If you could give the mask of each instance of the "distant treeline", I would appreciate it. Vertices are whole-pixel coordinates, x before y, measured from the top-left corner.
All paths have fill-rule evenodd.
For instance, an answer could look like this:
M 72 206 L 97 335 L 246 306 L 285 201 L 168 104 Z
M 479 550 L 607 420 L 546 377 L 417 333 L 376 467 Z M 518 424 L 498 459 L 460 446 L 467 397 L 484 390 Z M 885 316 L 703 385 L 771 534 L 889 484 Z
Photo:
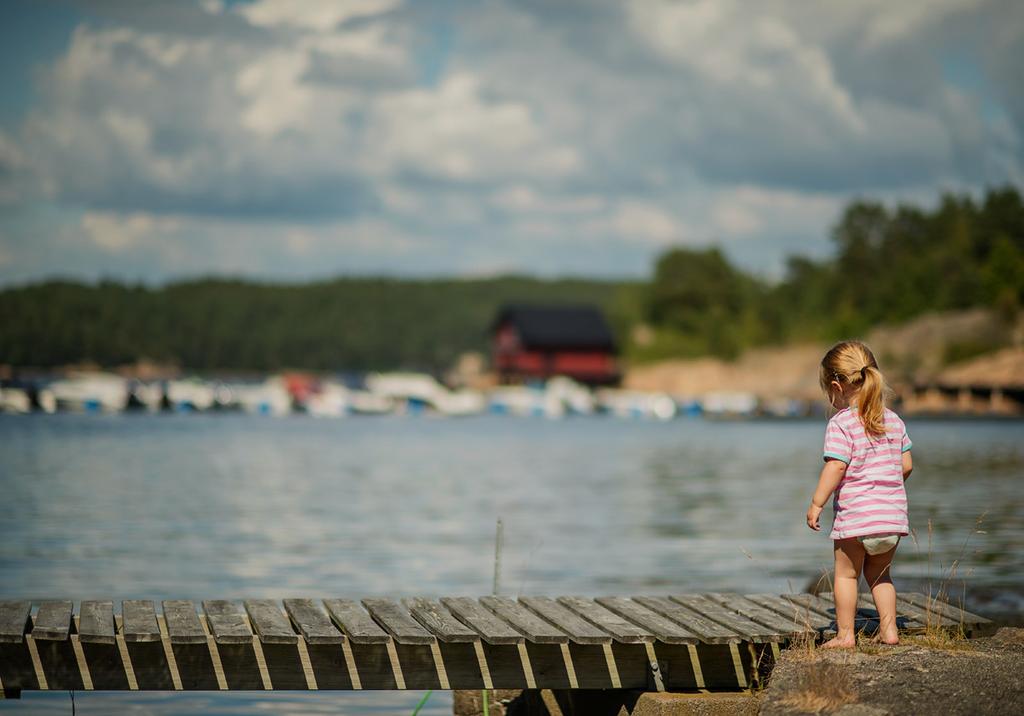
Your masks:
M 1015 188 L 989 190 L 979 202 L 966 196 L 945 196 L 935 210 L 860 201 L 849 205 L 834 230 L 835 256 L 822 262 L 793 256 L 782 282 L 770 282 L 734 267 L 719 250 L 674 249 L 659 257 L 650 283 L 508 277 L 476 280 L 427 280 L 352 278 L 296 285 L 213 279 L 175 283 L 159 288 L 104 282 L 95 285 L 52 281 L 0 291 L 0 363 L 44 367 L 87 361 L 110 367 L 143 359 L 171 362 L 196 370 L 308 368 L 321 370 L 414 369 L 442 371 L 466 350 L 487 350 L 490 324 L 499 306 L 507 302 L 593 303 L 604 309 L 627 355 L 636 360 L 709 354 L 729 358 L 752 346 L 860 335 L 879 323 L 898 323 L 927 311 L 989 306 L 1013 317 L 1024 301 L 1024 202 Z
M 193 370 L 272 370 L 295 367 L 329 371 L 410 368 L 432 371 L 448 369 L 461 352 L 488 349 L 490 324 L 501 304 L 512 301 L 579 302 L 600 305 L 623 332 L 626 322 L 617 312 L 621 292 L 640 291 L 643 284 L 574 280 L 543 281 L 529 278 L 509 277 L 477 280 L 407 280 L 353 277 L 296 286 L 212 279 L 183 282 L 155 288 L 106 281 L 93 285 L 64 281 L 53 281 L 0 291 L 0 364 L 46 367 L 86 361 L 112 367 L 142 359 L 174 363 Z
M 874 325 L 900 323 L 923 313 L 980 306 L 994 307 L 1010 320 L 1024 302 L 1024 206 L 1020 192 L 1010 187 L 988 191 L 979 202 L 967 196 L 946 195 L 933 212 L 909 204 L 890 209 L 879 203 L 860 201 L 850 204 L 833 230 L 835 257 L 823 261 L 791 256 L 784 279 L 776 284 L 760 280 L 733 267 L 719 250 L 672 250 L 659 259 L 642 307 L 643 320 L 653 329 L 650 336 L 632 349 L 635 358 L 707 355 L 732 357 L 750 346 L 806 340 L 828 340 L 861 335 Z

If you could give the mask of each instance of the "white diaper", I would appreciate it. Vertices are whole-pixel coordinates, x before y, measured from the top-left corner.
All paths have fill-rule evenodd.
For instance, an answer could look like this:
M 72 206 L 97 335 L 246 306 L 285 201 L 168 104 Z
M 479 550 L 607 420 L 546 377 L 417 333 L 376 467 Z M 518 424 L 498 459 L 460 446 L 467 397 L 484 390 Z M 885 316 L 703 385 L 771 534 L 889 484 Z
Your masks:
M 858 538 L 863 545 L 866 552 L 872 556 L 886 553 L 895 547 L 900 540 L 900 536 L 896 534 L 880 534 L 874 535 L 862 536 Z

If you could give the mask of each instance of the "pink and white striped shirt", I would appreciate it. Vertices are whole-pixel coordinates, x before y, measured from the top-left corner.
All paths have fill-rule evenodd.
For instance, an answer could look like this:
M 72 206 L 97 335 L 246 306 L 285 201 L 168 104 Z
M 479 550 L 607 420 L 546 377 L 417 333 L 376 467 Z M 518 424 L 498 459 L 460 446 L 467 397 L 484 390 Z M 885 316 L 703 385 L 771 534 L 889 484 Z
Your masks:
M 839 412 L 829 420 L 824 443 L 824 460 L 834 459 L 847 463 L 848 468 L 833 496 L 834 520 L 830 538 L 834 540 L 877 534 L 909 535 L 906 494 L 902 472 L 902 453 L 912 448 L 904 422 L 890 409 L 884 410 L 885 435 L 873 438 L 867 435 L 855 408 L 848 408 Z

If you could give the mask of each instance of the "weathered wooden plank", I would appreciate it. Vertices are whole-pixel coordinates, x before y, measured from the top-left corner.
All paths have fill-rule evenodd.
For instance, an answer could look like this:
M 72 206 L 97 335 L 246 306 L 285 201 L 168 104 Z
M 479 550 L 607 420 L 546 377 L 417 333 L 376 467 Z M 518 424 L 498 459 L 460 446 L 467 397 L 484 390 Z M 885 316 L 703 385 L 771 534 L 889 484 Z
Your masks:
M 115 644 L 115 628 L 113 614 L 113 602 L 109 600 L 85 600 L 81 601 L 78 630 L 82 643 Z
M 572 688 L 575 681 L 575 673 L 570 680 L 569 668 L 571 664 L 567 665 L 566 657 L 569 653 L 569 642 L 553 643 L 536 643 L 528 640 L 525 645 L 529 661 L 537 688 L 544 688 L 563 689 Z
M 149 600 L 123 600 L 122 605 L 122 623 L 121 632 L 126 642 L 155 642 L 161 640 L 161 635 L 156 616 L 154 603 Z
M 398 679 L 391 660 L 391 651 L 397 651 L 397 647 L 392 641 L 390 637 L 385 634 L 387 643 L 357 643 L 349 634 L 350 647 L 354 668 L 362 689 L 375 690 L 393 690 L 399 688 Z M 429 651 L 431 646 L 424 647 Z
M 544 619 L 553 624 L 566 633 L 572 642 L 579 644 L 606 644 L 611 643 L 613 637 L 584 619 L 574 612 L 558 602 L 548 597 L 525 596 L 518 599 L 522 604 Z
M 617 642 L 624 643 L 650 643 L 656 640 L 656 635 L 649 630 L 637 624 L 631 622 L 590 599 L 577 596 L 561 596 L 557 601 L 596 626 L 600 629 L 612 635 Z
M 437 640 L 415 620 L 397 603 L 390 599 L 378 598 L 368 598 L 361 601 L 363 605 L 373 617 L 392 637 L 398 644 L 431 644 Z
M 125 649 L 129 658 L 137 685 L 140 690 L 172 690 L 174 686 L 163 644 L 158 641 L 129 641 L 125 639 Z
M 567 645 L 571 663 L 574 669 L 578 689 L 604 689 L 617 688 L 621 685 L 612 676 L 611 665 L 618 666 L 617 662 L 609 662 L 607 655 L 615 643 L 611 641 L 606 644 L 583 644 L 572 642 Z
M 98 690 L 129 690 L 129 685 L 126 672 L 119 647 L 115 644 L 83 641 L 81 645 L 83 657 L 87 666 L 93 689 Z
M 872 625 L 869 623 L 878 621 L 878 613 L 870 593 L 859 592 L 857 601 L 855 619 L 855 627 L 858 631 Z M 897 624 L 900 629 L 920 630 L 925 628 L 925 624 L 918 622 L 906 614 L 905 610 L 901 610 L 897 603 Z M 818 596 L 824 601 L 830 604 L 834 611 L 834 595 L 824 591 Z
M 486 643 L 494 645 L 523 643 L 524 636 L 496 616 L 475 599 L 468 597 L 444 597 L 440 601 L 451 613 L 455 617 L 477 632 Z
M 248 615 L 253 629 L 263 643 L 272 644 L 297 644 L 298 636 L 292 628 L 290 623 L 275 601 L 264 599 L 257 600 L 245 600 L 243 604 Z
M 247 622 L 235 603 L 227 600 L 204 600 L 202 603 L 210 629 L 218 644 L 246 644 L 251 643 L 253 635 Z
M 495 645 L 482 641 L 481 648 L 483 659 L 487 666 L 491 681 L 495 685 L 499 684 L 517 688 L 533 688 L 537 678 L 530 667 L 529 679 L 523 662 L 524 643 Z
M 782 636 L 791 637 L 813 633 L 816 631 L 805 623 L 800 623 L 790 616 L 784 616 L 768 608 L 734 593 L 710 593 L 706 596 L 734 614 L 742 615 L 775 631 Z
M 957 624 L 977 626 L 984 626 L 992 624 L 990 620 L 981 616 L 974 614 L 947 602 L 916 592 L 898 594 L 898 599 L 930 611 L 935 614 L 942 614 Z
M 486 608 L 524 634 L 529 641 L 538 644 L 553 644 L 568 643 L 569 636 L 518 602 L 510 598 L 493 596 L 480 597 L 479 602 Z
M 946 628 L 955 628 L 960 626 L 960 622 L 954 620 L 937 605 L 933 605 L 932 609 L 919 606 L 907 601 L 898 592 L 897 597 L 897 614 L 903 614 L 926 627 L 935 626 Z
M 71 601 L 62 600 L 58 601 L 45 601 L 41 603 L 33 623 L 32 635 L 35 640 L 42 640 L 63 641 L 68 639 L 70 631 L 73 605 Z
M 256 654 L 256 644 L 250 636 L 250 641 L 243 643 L 218 643 L 216 648 L 222 667 L 222 674 L 229 690 L 264 690 L 263 672 Z
M 859 631 L 864 630 L 874 631 L 877 627 L 878 615 L 870 593 L 859 592 L 858 597 L 857 608 L 855 615 L 855 630 Z M 900 629 L 921 630 L 925 628 L 924 624 L 906 616 L 905 612 L 901 612 L 898 607 L 897 612 L 897 624 Z M 832 593 L 824 592 L 818 595 L 821 600 L 829 605 L 829 609 L 834 613 L 834 597 Z
M 370 616 L 367 612 L 354 601 L 345 599 L 325 599 L 323 602 L 332 620 L 354 644 L 384 644 L 390 641 L 390 637 Z
M 702 642 L 713 644 L 727 644 L 740 642 L 744 639 L 733 630 L 706 618 L 688 609 L 666 597 L 654 596 L 634 596 L 634 601 L 682 626 L 688 631 L 698 636 Z
M 4 688 L 33 689 L 39 689 L 40 686 L 27 639 L 19 643 L 9 642 L 0 642 L 0 679 Z
M 474 631 L 455 618 L 447 609 L 436 601 L 421 597 L 413 597 L 402 600 L 404 605 L 413 617 L 442 641 L 449 643 L 468 643 L 480 640 L 480 636 Z
M 624 689 L 644 689 L 648 688 L 657 689 L 652 683 L 654 678 L 650 665 L 653 657 L 656 662 L 657 656 L 651 643 L 630 643 L 614 642 L 609 650 L 615 663 L 619 686 Z M 659 663 L 658 677 L 662 677 L 661 667 Z
M 699 646 L 675 644 L 666 644 L 658 641 L 653 647 L 666 689 L 671 690 L 687 689 L 692 690 L 705 687 L 704 674 L 700 665 L 695 670 L 694 659 L 698 652 L 702 654 L 715 649 L 731 649 L 727 646 L 716 646 L 704 644 Z
M 345 639 L 344 635 L 333 625 L 328 617 L 315 604 L 312 599 L 284 599 L 284 606 L 293 624 L 297 627 L 308 644 L 342 644 Z
M 653 644 L 567 645 L 565 660 L 559 645 L 526 644 L 530 656 L 525 669 L 516 645 L 460 644 L 396 645 L 397 660 L 402 670 L 395 672 L 387 651 L 390 645 L 354 645 L 355 662 L 348 661 L 344 650 L 336 645 L 315 645 L 310 653 L 309 670 L 294 645 L 270 644 L 261 652 L 251 644 L 219 645 L 214 651 L 220 662 L 215 668 L 205 645 L 189 644 L 173 645 L 175 667 L 163 659 L 161 643 L 128 643 L 129 660 L 124 661 L 133 675 L 129 686 L 116 645 L 83 644 L 94 687 L 117 690 L 137 687 L 141 690 L 169 691 L 175 688 L 217 690 L 220 683 L 230 690 L 262 690 L 265 683 L 277 690 L 305 690 L 309 673 L 315 674 L 316 684 L 320 689 L 471 688 L 611 688 L 652 689 L 648 670 L 652 659 L 657 661 L 666 686 L 673 688 L 737 688 L 737 670 L 749 672 L 754 658 L 745 647 L 731 654 L 728 645 L 700 645 L 700 667 L 695 666 L 687 645 Z M 50 688 L 82 688 L 71 640 L 63 642 L 41 642 L 41 657 Z M 37 688 L 33 681 L 16 676 L 11 682 L 21 688 Z M 376 650 L 376 664 L 371 664 L 358 653 L 364 650 Z M 401 685 L 395 681 L 395 673 L 404 674 Z M 8 663 L 4 662 L 5 676 L 11 673 Z M 442 661 L 447 675 L 436 667 Z M 442 655 L 436 662 L 431 649 Z M 354 665 L 359 680 L 352 679 Z M 477 659 L 481 649 L 485 659 Z
M 212 655 L 204 632 L 203 643 L 187 642 L 170 644 L 175 659 L 181 683 L 184 690 L 219 690 L 218 674 L 223 678 L 222 667 L 222 661 L 219 667 L 214 664 Z
M 762 594 L 744 594 L 744 599 L 766 608 L 807 627 L 818 632 L 825 632 L 830 631 L 834 621 L 831 615 L 823 615 L 818 612 L 794 603 L 780 595 Z
M 20 643 L 24 641 L 24 636 L 30 625 L 31 602 L 26 600 L 6 600 L 0 602 L 0 642 L 13 643 Z
M 835 620 L 835 610 L 832 602 L 815 595 L 798 593 L 796 594 L 786 594 L 780 595 L 785 599 L 803 608 L 816 612 L 821 615 Z
M 84 686 L 71 638 L 62 640 L 56 639 L 42 639 L 34 640 L 34 644 L 47 685 L 50 690 L 82 690 Z
M 188 600 L 166 600 L 161 603 L 170 641 L 173 644 L 206 644 L 207 637 L 192 602 Z
M 764 643 L 774 641 L 783 641 L 787 635 L 753 621 L 747 617 L 728 610 L 702 595 L 690 594 L 669 596 L 672 600 L 715 622 L 719 623 L 744 637 L 744 641 L 750 641 L 754 643 Z
M 261 649 L 264 662 L 272 690 L 309 690 L 307 676 L 299 648 L 298 635 L 296 634 L 296 642 L 291 644 L 285 643 L 261 642 Z
M 352 678 L 355 668 L 354 664 L 349 664 L 348 659 L 351 655 L 351 650 L 336 643 L 310 643 L 307 648 L 310 663 L 318 689 L 323 690 L 350 690 L 355 688 Z M 345 638 L 339 631 L 338 636 Z
M 770 649 L 735 645 L 769 633 L 786 637 L 829 629 L 835 617 L 831 595 L 741 595 L 717 593 L 674 597 L 605 597 L 592 601 L 581 598 L 524 598 L 522 603 L 499 597 L 407 600 L 411 615 L 395 602 L 384 601 L 425 638 L 421 643 L 391 645 L 391 637 L 357 603 L 334 600 L 339 619 L 329 607 L 330 619 L 311 600 L 290 600 L 284 605 L 291 623 L 276 603 L 258 599 L 244 604 L 261 641 L 251 645 L 252 633 L 236 603 L 205 603 L 212 633 L 226 629 L 222 616 L 237 620 L 245 639 L 207 649 L 205 630 L 191 602 L 163 602 L 171 648 L 158 642 L 160 628 L 151 602 L 125 602 L 123 617 L 114 619 L 111 601 L 84 601 L 76 627 L 69 602 L 45 602 L 33 621 L 29 602 L 0 602 L 0 677 L 7 688 L 38 688 L 40 673 L 51 690 L 69 688 L 168 690 L 174 688 L 211 690 L 226 682 L 228 689 L 305 689 L 315 679 L 319 688 L 489 688 L 653 688 L 648 669 L 655 658 L 664 685 L 670 688 L 737 688 L 754 682 L 754 670 Z M 929 605 L 924 594 L 899 594 L 897 607 L 901 627 L 922 628 L 930 618 L 949 629 L 960 624 L 960 609 L 943 601 Z M 577 643 L 555 625 L 572 617 L 598 636 L 596 644 Z M 869 593 L 863 592 L 858 599 L 858 623 L 876 618 Z M 341 631 L 353 623 L 367 644 L 349 644 Z M 979 633 L 972 625 L 989 621 L 969 613 L 963 619 L 966 633 Z M 288 643 L 269 643 L 262 634 L 289 636 Z M 26 621 L 35 639 L 22 638 Z M 268 619 L 256 614 L 263 607 L 273 611 Z M 725 632 L 711 637 L 700 628 Z M 297 644 L 299 632 L 309 645 Z M 430 630 L 442 637 L 435 645 Z M 313 643 L 317 635 L 331 641 Z
M 857 607 L 857 615 L 858 619 L 878 620 L 878 613 L 877 608 L 870 593 L 860 592 L 858 596 Z M 897 612 L 896 619 L 898 628 L 903 629 L 922 630 L 927 627 L 927 623 L 920 621 L 905 608 L 903 604 L 897 601 Z M 834 595 L 829 595 L 832 599 L 834 603 Z
M 461 652 L 472 651 L 472 645 L 463 643 L 459 644 L 450 644 L 435 641 L 433 645 L 395 643 L 394 649 L 404 680 L 406 689 L 440 689 L 441 686 L 434 655 L 434 649 L 453 649 Z M 454 688 L 461 688 L 457 680 L 454 684 L 449 683 Z
M 483 675 L 484 671 L 481 665 L 480 655 L 484 655 L 486 666 L 489 671 L 492 662 L 486 658 L 483 641 L 468 643 L 454 643 L 439 641 L 436 648 L 445 672 L 446 680 L 452 689 L 478 689 L 487 688 Z M 504 652 L 515 651 L 515 646 L 492 647 Z M 429 674 L 423 674 L 428 677 L 419 683 L 429 683 Z M 407 672 L 405 673 L 407 686 L 411 683 Z M 422 650 L 426 647 L 414 647 Z M 403 660 L 403 669 L 405 669 L 405 660 Z M 494 674 L 490 674 L 493 681 Z
M 626 619 L 645 628 L 656 636 L 658 640 L 670 644 L 697 644 L 700 640 L 698 636 L 663 616 L 630 599 L 623 597 L 601 597 L 594 600 L 604 607 Z

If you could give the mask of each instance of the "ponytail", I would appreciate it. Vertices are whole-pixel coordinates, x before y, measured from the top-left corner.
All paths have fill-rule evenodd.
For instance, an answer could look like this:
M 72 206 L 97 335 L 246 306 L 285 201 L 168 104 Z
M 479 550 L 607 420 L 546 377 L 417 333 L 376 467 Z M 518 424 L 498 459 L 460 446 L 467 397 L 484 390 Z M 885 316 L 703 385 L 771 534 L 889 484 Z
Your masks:
M 866 433 L 872 437 L 878 437 L 885 434 L 884 411 L 884 382 L 881 374 L 877 367 L 867 364 L 862 370 L 863 382 L 857 394 L 857 404 L 861 420 Z
M 866 345 L 859 341 L 844 341 L 832 347 L 822 359 L 819 378 L 823 392 L 828 396 L 832 381 L 840 383 L 847 395 L 856 396 L 851 398 L 856 404 L 866 434 L 873 439 L 884 435 L 886 431 L 884 418 L 886 385 L 874 356 Z

